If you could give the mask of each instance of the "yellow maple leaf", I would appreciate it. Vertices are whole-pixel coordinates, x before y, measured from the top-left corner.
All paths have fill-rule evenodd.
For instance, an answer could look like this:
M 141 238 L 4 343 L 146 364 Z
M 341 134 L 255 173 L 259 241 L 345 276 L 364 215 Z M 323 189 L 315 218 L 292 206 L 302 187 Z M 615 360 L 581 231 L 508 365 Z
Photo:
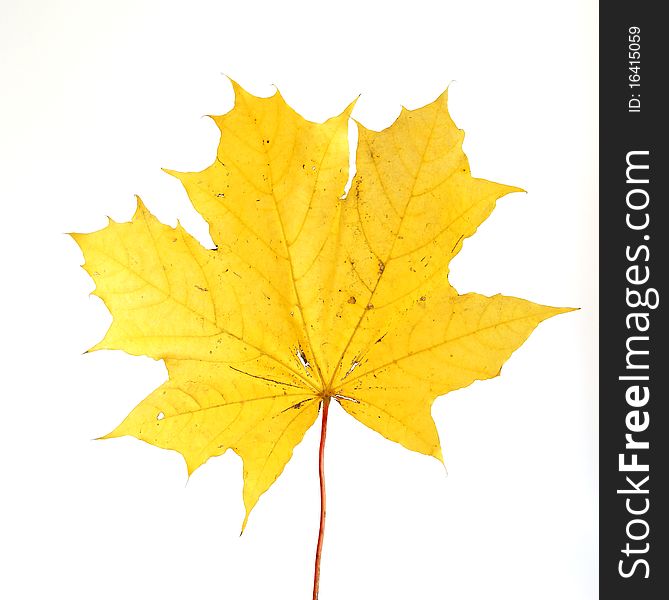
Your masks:
M 107 335 L 94 349 L 115 349 L 165 360 L 170 379 L 142 401 L 108 437 L 131 435 L 154 445 L 181 452 L 191 473 L 208 459 L 231 449 L 243 459 L 246 519 L 259 498 L 279 476 L 301 438 L 332 399 L 369 428 L 410 449 L 441 459 L 439 438 L 431 413 L 432 402 L 440 395 L 499 374 L 501 366 L 542 320 L 565 311 L 506 296 L 459 295 L 448 281 L 449 262 L 492 211 L 498 198 L 519 189 L 472 177 L 462 146 L 463 134 L 449 117 L 446 92 L 427 107 L 403 112 L 391 126 L 379 133 L 360 126 L 355 178 L 345 198 L 349 162 L 348 125 L 352 107 L 322 124 L 310 123 L 291 109 L 278 93 L 268 98 L 257 98 L 233 83 L 236 99 L 232 111 L 214 119 L 222 134 L 215 161 L 201 173 L 171 173 L 181 180 L 196 210 L 208 221 L 217 249 L 207 250 L 179 226 L 172 228 L 157 221 L 140 202 L 130 223 L 114 223 L 95 233 L 72 235 L 84 252 L 86 268 L 114 319 Z

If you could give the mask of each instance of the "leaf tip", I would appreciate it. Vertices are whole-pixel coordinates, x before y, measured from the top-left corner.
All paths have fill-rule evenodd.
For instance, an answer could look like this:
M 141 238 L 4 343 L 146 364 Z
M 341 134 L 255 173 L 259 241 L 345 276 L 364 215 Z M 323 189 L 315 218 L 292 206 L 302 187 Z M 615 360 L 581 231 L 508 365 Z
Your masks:
M 498 188 L 497 193 L 499 194 L 496 198 L 500 199 L 510 194 L 515 193 L 528 193 L 526 189 L 516 186 L 508 185 L 500 183 L 493 182 L 489 182 L 486 180 L 478 179 L 488 185 L 497 186 Z
M 249 516 L 249 512 L 247 511 L 244 518 L 241 528 L 240 533 L 240 537 L 242 536 L 248 523 Z
M 94 438 L 93 441 L 98 441 L 111 439 L 120 437 L 124 435 L 124 434 L 119 432 L 119 431 L 120 426 L 108 433 L 98 437 Z
M 206 461 L 198 460 L 191 454 L 182 449 L 178 451 L 185 461 L 187 472 L 187 480 L 189 480 L 195 471 Z
M 234 104 L 235 108 L 242 104 L 256 97 L 243 88 L 238 82 L 233 79 L 228 77 L 233 89 L 234 95 Z
M 139 195 L 135 195 L 136 204 L 136 208 L 135 212 L 133 216 L 133 220 L 140 217 L 144 217 L 148 211 L 145 205 Z
M 81 241 L 86 234 L 79 233 L 73 232 L 69 232 L 64 235 L 70 236 L 69 237 L 79 246 L 81 246 Z
M 269 97 L 274 98 L 280 99 L 283 103 L 287 104 L 280 91 L 277 85 L 273 83 L 271 85 L 274 89 L 274 93 Z
M 547 318 L 558 315 L 581 310 L 581 307 L 564 307 L 544 306 L 550 313 Z
M 364 126 L 361 122 L 356 119 L 352 117 L 350 117 L 352 121 L 353 121 L 357 128 L 359 137 L 363 139 L 363 136 L 367 136 L 373 131 Z
M 161 168 L 161 170 L 165 173 L 178 179 L 180 174 L 178 171 L 166 168 Z
M 233 91 L 236 91 L 236 88 L 240 86 L 239 85 L 233 77 L 228 74 L 224 72 L 220 72 L 229 82 L 232 86 L 233 87 Z
M 340 116 L 344 116 L 351 119 L 351 115 L 357 103 L 361 96 L 361 94 L 358 94 L 346 107 L 342 112 Z
M 104 339 L 99 342 L 85 351 L 84 354 L 86 354 L 98 351 L 104 349 L 108 349 L 103 345 Z M 97 296 L 98 295 L 91 291 L 91 295 L 95 295 Z
M 443 92 L 440 94 L 436 100 L 436 102 L 440 103 L 446 106 L 448 105 L 448 101 L 449 91 L 450 87 L 454 80 L 451 80 L 447 85 Z

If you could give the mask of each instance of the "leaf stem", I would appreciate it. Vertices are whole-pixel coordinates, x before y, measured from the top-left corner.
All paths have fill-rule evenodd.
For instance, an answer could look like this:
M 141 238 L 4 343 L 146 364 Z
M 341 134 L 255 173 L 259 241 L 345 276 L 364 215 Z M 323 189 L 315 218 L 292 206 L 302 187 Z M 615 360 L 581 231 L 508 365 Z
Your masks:
M 324 450 L 325 446 L 330 398 L 323 398 L 322 422 L 319 452 L 319 469 L 320 491 L 320 504 L 321 508 L 320 515 L 320 524 L 316 551 L 314 577 L 313 600 L 317 600 L 319 593 L 320 567 L 323 542 L 326 512 L 326 496 L 324 466 Z

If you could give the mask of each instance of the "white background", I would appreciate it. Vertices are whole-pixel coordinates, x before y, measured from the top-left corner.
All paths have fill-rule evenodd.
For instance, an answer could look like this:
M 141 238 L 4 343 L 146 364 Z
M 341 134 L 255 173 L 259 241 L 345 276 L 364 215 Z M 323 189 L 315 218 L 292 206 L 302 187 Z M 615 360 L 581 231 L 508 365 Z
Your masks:
M 596 4 L 592 2 L 477 1 L 473 2 L 286 2 L 4 0 L 0 20 L 0 123 L 2 407 L 0 421 L 0 597 L 11 599 L 309 599 L 318 516 L 317 427 L 311 429 L 282 476 L 259 503 L 242 538 L 241 461 L 231 453 L 209 462 L 188 480 L 181 457 L 130 439 L 95 441 L 166 377 L 162 363 L 113 352 L 81 353 L 102 337 L 111 320 L 80 265 L 83 258 L 66 231 L 91 231 L 131 216 L 136 192 L 166 224 L 177 220 L 206 243 L 206 227 L 190 206 L 180 184 L 159 169 L 200 170 L 213 159 L 218 130 L 204 115 L 225 113 L 232 105 L 232 90 L 224 72 L 258 95 L 270 95 L 275 83 L 289 103 L 308 119 L 321 120 L 338 113 L 360 93 L 354 116 L 370 128 L 390 125 L 402 104 L 414 109 L 434 99 L 450 82 L 451 114 L 467 134 L 465 145 L 474 175 L 523 187 L 530 193 L 507 196 L 453 262 L 451 281 L 460 292 L 505 293 L 548 304 L 583 308 L 542 324 L 493 381 L 481 382 L 436 401 L 433 413 L 442 438 L 449 476 L 435 460 L 410 452 L 364 428 L 333 404 L 327 450 L 329 504 L 320 599 L 577 600 L 595 598 L 596 542 L 594 328 Z

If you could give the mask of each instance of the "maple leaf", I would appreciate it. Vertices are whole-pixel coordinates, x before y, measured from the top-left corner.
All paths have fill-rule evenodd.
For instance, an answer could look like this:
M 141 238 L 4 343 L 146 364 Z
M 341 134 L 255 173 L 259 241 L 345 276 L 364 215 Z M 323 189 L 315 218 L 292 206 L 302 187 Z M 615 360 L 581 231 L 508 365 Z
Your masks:
M 114 223 L 95 233 L 73 235 L 85 255 L 85 267 L 114 318 L 108 333 L 94 349 L 119 349 L 165 361 L 170 378 L 136 407 L 108 437 L 130 435 L 160 447 L 176 450 L 184 456 L 190 474 L 208 459 L 231 449 L 243 459 L 245 520 L 260 497 L 277 478 L 308 429 L 331 400 L 371 429 L 413 451 L 443 458 L 430 407 L 437 396 L 499 374 L 501 366 L 542 320 L 566 311 L 507 296 L 459 295 L 448 281 L 449 262 L 492 211 L 498 198 L 520 189 L 472 177 L 462 145 L 464 135 L 449 118 L 446 93 L 424 108 L 403 111 L 392 125 L 379 133 L 358 125 L 356 173 L 345 197 L 349 160 L 348 127 L 352 107 L 322 124 L 310 123 L 291 109 L 278 92 L 268 98 L 257 98 L 233 83 L 236 103 L 230 113 L 212 118 L 222 133 L 214 163 L 200 173 L 169 172 L 181 180 L 196 210 L 207 220 L 216 250 L 207 250 L 178 225 L 175 229 L 158 222 L 140 202 L 130 223 Z

